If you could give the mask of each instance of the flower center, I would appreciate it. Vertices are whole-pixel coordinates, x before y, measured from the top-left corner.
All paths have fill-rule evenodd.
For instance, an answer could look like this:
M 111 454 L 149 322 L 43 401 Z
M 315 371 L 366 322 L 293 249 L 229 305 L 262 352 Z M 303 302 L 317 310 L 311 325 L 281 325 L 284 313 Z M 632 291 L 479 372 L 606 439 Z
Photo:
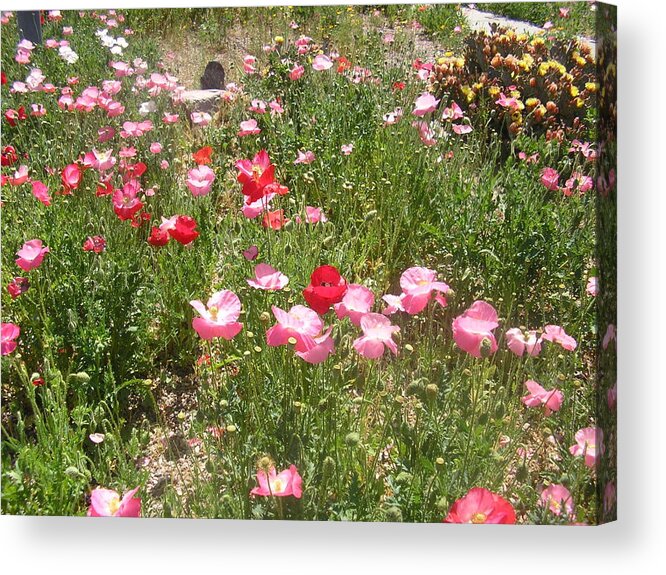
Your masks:
M 208 310 L 210 316 L 213 321 L 216 321 L 217 319 L 218 314 L 219 310 L 217 306 L 210 306 Z
M 253 165 L 252 169 L 253 179 L 256 182 L 258 182 L 261 176 L 263 171 L 260 165 Z
M 471 523 L 476 524 L 481 524 L 485 523 L 487 518 L 486 514 L 479 512 L 474 514 L 473 514 L 471 518 Z
M 281 479 L 277 478 L 271 482 L 271 490 L 273 494 L 281 493 L 284 489 L 284 485 Z
M 109 509 L 112 515 L 114 515 L 118 512 L 120 505 L 120 499 L 118 496 L 114 496 L 109 502 Z

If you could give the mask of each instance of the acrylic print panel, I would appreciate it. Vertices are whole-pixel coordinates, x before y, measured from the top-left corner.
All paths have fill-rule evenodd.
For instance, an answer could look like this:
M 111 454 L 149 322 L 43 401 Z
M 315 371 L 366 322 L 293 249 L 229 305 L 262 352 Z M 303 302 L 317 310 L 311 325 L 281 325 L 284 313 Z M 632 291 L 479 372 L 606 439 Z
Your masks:
M 615 9 L 600 3 L 346 6 L 15 12 L 2 14 L 2 510 L 3 514 L 592 525 L 616 518 L 615 259 Z

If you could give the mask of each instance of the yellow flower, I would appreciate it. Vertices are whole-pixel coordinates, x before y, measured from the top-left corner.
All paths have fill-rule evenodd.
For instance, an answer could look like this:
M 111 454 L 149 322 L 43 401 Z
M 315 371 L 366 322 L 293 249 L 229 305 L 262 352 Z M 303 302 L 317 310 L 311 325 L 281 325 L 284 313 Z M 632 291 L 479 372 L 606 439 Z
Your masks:
M 591 93 L 596 93 L 598 89 L 598 84 L 595 82 L 587 82 L 585 85 L 585 89 Z

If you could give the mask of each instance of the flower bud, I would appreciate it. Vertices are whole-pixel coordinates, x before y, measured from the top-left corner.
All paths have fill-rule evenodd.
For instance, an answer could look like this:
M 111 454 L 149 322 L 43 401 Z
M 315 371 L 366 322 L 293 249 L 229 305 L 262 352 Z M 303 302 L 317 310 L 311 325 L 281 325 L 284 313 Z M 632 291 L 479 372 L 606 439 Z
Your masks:
M 360 441 L 360 437 L 358 433 L 354 432 L 351 432 L 346 435 L 345 440 L 345 444 L 349 447 L 353 447 L 357 446 Z

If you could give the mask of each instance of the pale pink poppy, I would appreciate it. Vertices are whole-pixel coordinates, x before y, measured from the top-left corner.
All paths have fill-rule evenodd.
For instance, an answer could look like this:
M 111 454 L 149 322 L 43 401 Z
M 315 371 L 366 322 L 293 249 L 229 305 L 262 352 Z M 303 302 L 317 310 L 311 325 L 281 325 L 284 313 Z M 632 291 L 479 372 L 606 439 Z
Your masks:
M 308 151 L 302 152 L 304 151 L 299 150 L 297 159 L 292 163 L 297 164 L 309 164 L 315 161 L 315 155 L 312 151 Z
M 559 10 L 559 16 L 562 18 L 569 18 L 570 8 L 566 8 L 560 7 Z
M 8 355 L 14 352 L 17 346 L 16 340 L 20 335 L 20 327 L 15 324 L 2 322 L 1 328 L 0 355 Z
M 548 30 L 552 29 L 554 25 L 553 24 L 551 21 L 546 21 L 548 22 L 545 22 L 543 26 L 542 26 L 544 30 Z
M 561 326 L 553 325 L 546 325 L 543 333 L 540 339 L 559 344 L 564 350 L 573 351 L 577 348 L 577 343 L 575 339 L 567 334 Z
M 522 403 L 528 407 L 536 407 L 543 406 L 545 416 L 549 416 L 552 412 L 559 411 L 563 402 L 564 397 L 563 392 L 557 389 L 549 390 L 545 390 L 540 384 L 533 380 L 528 380 L 524 383 L 530 393 L 521 399 Z
M 301 65 L 296 65 L 290 70 L 289 75 L 290 80 L 294 81 L 300 79 L 303 75 L 305 71 L 305 68 Z
M 440 100 L 436 99 L 431 93 L 424 92 L 416 99 L 414 108 L 412 114 L 420 117 L 424 116 L 428 113 L 435 111 Z
M 344 155 L 349 155 L 353 152 L 354 146 L 353 142 L 349 144 L 345 144 L 341 145 L 341 153 Z
M 443 120 L 449 120 L 453 121 L 464 118 L 463 112 L 459 105 L 453 100 L 451 106 L 444 108 L 442 115 Z
M 250 55 L 246 55 L 243 59 L 243 66 L 245 74 L 252 74 L 256 73 L 256 57 Z
M 105 434 L 101 433 L 92 433 L 88 436 L 90 440 L 90 441 L 96 444 L 99 444 L 103 442 L 105 438 Z
M 323 54 L 318 54 L 314 59 L 312 64 L 312 68 L 317 71 L 324 71 L 330 69 L 333 65 L 333 61 L 327 56 Z
M 453 322 L 453 337 L 456 344 L 462 349 L 476 358 L 486 357 L 494 353 L 498 347 L 492 330 L 499 326 L 497 311 L 487 302 L 479 300 L 473 303 L 462 315 L 456 317 Z
M 323 223 L 327 222 L 328 220 L 322 209 L 318 207 L 306 206 L 306 212 L 305 221 L 310 224 Z
M 248 111 L 255 112 L 253 113 L 263 114 L 267 112 L 267 104 L 265 101 L 258 99 L 253 99 L 250 106 L 248 107 Z
M 571 446 L 569 450 L 572 455 L 577 457 L 579 456 L 584 457 L 584 462 L 587 467 L 593 467 L 605 450 L 603 442 L 603 432 L 601 428 L 597 427 L 587 427 L 577 431 L 575 435 L 576 445 Z
M 608 324 L 607 329 L 604 335 L 602 342 L 602 347 L 605 351 L 607 349 L 611 341 L 616 341 L 616 328 L 614 324 Z
M 391 325 L 390 321 L 385 315 L 370 312 L 361 316 L 360 322 L 360 326 L 363 331 L 363 336 L 359 337 L 353 342 L 353 346 L 359 354 L 369 359 L 377 359 L 383 355 L 386 347 L 396 356 L 398 352 L 396 342 L 392 339 L 392 335 L 401 329 L 397 326 Z
M 257 121 L 253 119 L 248 120 L 240 122 L 240 129 L 237 135 L 240 137 L 259 134 L 261 130 L 258 126 Z
M 46 109 L 43 105 L 39 104 L 32 104 L 31 107 L 32 109 L 31 116 L 38 117 L 42 117 L 46 115 L 47 114 L 47 110 Z
M 163 170 L 167 170 L 170 166 L 169 162 L 166 160 L 162 160 L 160 163 L 160 168 Z
M 278 323 L 267 331 L 266 336 L 268 345 L 274 347 L 293 343 L 295 352 L 300 357 L 309 363 L 322 363 L 333 350 L 333 341 L 330 336 L 331 328 L 322 334 L 323 322 L 315 311 L 302 305 L 295 305 L 287 312 L 275 306 L 271 306 Z
M 302 495 L 302 478 L 293 464 L 289 468 L 277 474 L 274 467 L 270 468 L 268 474 L 263 470 L 258 470 L 256 475 L 259 486 L 252 489 L 250 495 L 281 497 L 288 496 L 293 496 L 299 500 Z
M 112 490 L 101 488 L 97 488 L 92 491 L 90 498 L 90 506 L 87 513 L 88 517 L 139 517 L 141 510 L 141 499 L 133 496 L 139 491 L 139 487 L 126 492 L 121 499 L 119 494 Z
M 362 316 L 366 314 L 371 310 L 375 300 L 373 292 L 365 286 L 357 284 L 349 284 L 341 302 L 334 305 L 335 313 L 340 320 L 347 316 L 353 324 L 360 327 Z
M 192 322 L 193 327 L 200 337 L 207 340 L 219 337 L 229 340 L 233 339 L 241 330 L 244 324 L 237 322 L 241 309 L 241 303 L 237 295 L 228 290 L 222 290 L 212 294 L 206 306 L 199 300 L 189 301 L 190 305 L 199 313 L 201 317 L 194 318 Z
M 85 153 L 84 163 L 90 167 L 99 171 L 106 171 L 112 169 L 116 163 L 116 159 L 113 155 L 113 148 L 106 151 L 100 152 L 93 148 L 92 152 Z
M 598 281 L 597 277 L 594 277 L 594 276 L 589 278 L 587 283 L 586 290 L 586 291 L 589 295 L 594 297 L 598 295 Z
M 34 239 L 24 243 L 21 249 L 17 253 L 16 264 L 25 271 L 29 271 L 40 266 L 43 260 L 45 254 L 49 252 L 49 248 L 43 245 L 42 240 L 38 239 Z
M 559 189 L 558 183 L 559 181 L 559 175 L 558 171 L 549 167 L 547 167 L 542 170 L 541 175 L 541 182 L 547 189 L 551 191 L 555 191 Z
M 243 215 L 249 219 L 253 219 L 259 216 L 264 212 L 269 210 L 271 207 L 271 203 L 273 199 L 277 194 L 273 193 L 269 193 L 253 202 L 248 202 L 250 196 L 244 196 L 244 203 L 241 209 Z
M 206 165 L 200 165 L 197 167 L 189 170 L 186 184 L 188 188 L 195 197 L 207 195 L 211 191 L 215 175 L 212 169 Z
M 570 517 L 574 517 L 574 503 L 570 492 L 565 486 L 558 484 L 551 484 L 541 492 L 539 500 L 539 505 L 548 508 L 555 516 L 560 516 L 563 512 Z
M 537 332 L 534 330 L 524 332 L 518 328 L 510 328 L 506 333 L 507 347 L 517 356 L 522 357 L 526 351 L 531 356 L 538 356 L 541 350 L 541 338 L 537 336 Z
M 277 115 L 284 113 L 284 109 L 281 104 L 276 100 L 272 100 L 269 104 L 272 116 Z
M 46 206 L 50 206 L 51 202 L 51 197 L 48 192 L 48 187 L 42 182 L 35 179 L 32 183 L 32 192 L 34 197 L 39 200 L 42 204 Z
M 209 113 L 205 112 L 199 112 L 195 111 L 190 114 L 190 119 L 191 117 L 192 124 L 200 127 L 204 127 L 210 124 L 212 117 Z
M 467 124 L 453 124 L 451 127 L 454 133 L 458 135 L 462 135 L 467 134 L 473 131 L 473 129 L 471 125 Z
M 434 131 L 430 127 L 428 123 L 424 121 L 417 121 L 412 123 L 412 126 L 417 128 L 419 133 L 419 137 L 424 145 L 429 146 L 434 146 L 437 142 Z
M 520 104 L 517 98 L 513 97 L 508 97 L 501 91 L 499 98 L 494 102 L 502 107 L 511 109 L 512 110 L 519 110 Z
M 400 279 L 400 283 L 404 296 L 402 299 L 402 305 L 407 314 L 414 315 L 419 313 L 426 307 L 434 292 L 434 299 L 444 307 L 448 304 L 444 296 L 450 289 L 446 283 L 436 280 L 436 271 L 423 267 L 412 267 L 403 272 Z
M 252 288 L 263 290 L 279 290 L 285 287 L 289 282 L 288 277 L 268 264 L 260 263 L 255 267 L 255 279 L 248 279 L 247 282 Z
M 403 111 L 402 108 L 397 108 L 392 112 L 387 113 L 383 116 L 384 126 L 394 125 L 399 122 L 403 115 Z
M 165 112 L 163 115 L 163 123 L 168 124 L 172 124 L 178 122 L 179 118 L 179 115 L 177 114 Z

